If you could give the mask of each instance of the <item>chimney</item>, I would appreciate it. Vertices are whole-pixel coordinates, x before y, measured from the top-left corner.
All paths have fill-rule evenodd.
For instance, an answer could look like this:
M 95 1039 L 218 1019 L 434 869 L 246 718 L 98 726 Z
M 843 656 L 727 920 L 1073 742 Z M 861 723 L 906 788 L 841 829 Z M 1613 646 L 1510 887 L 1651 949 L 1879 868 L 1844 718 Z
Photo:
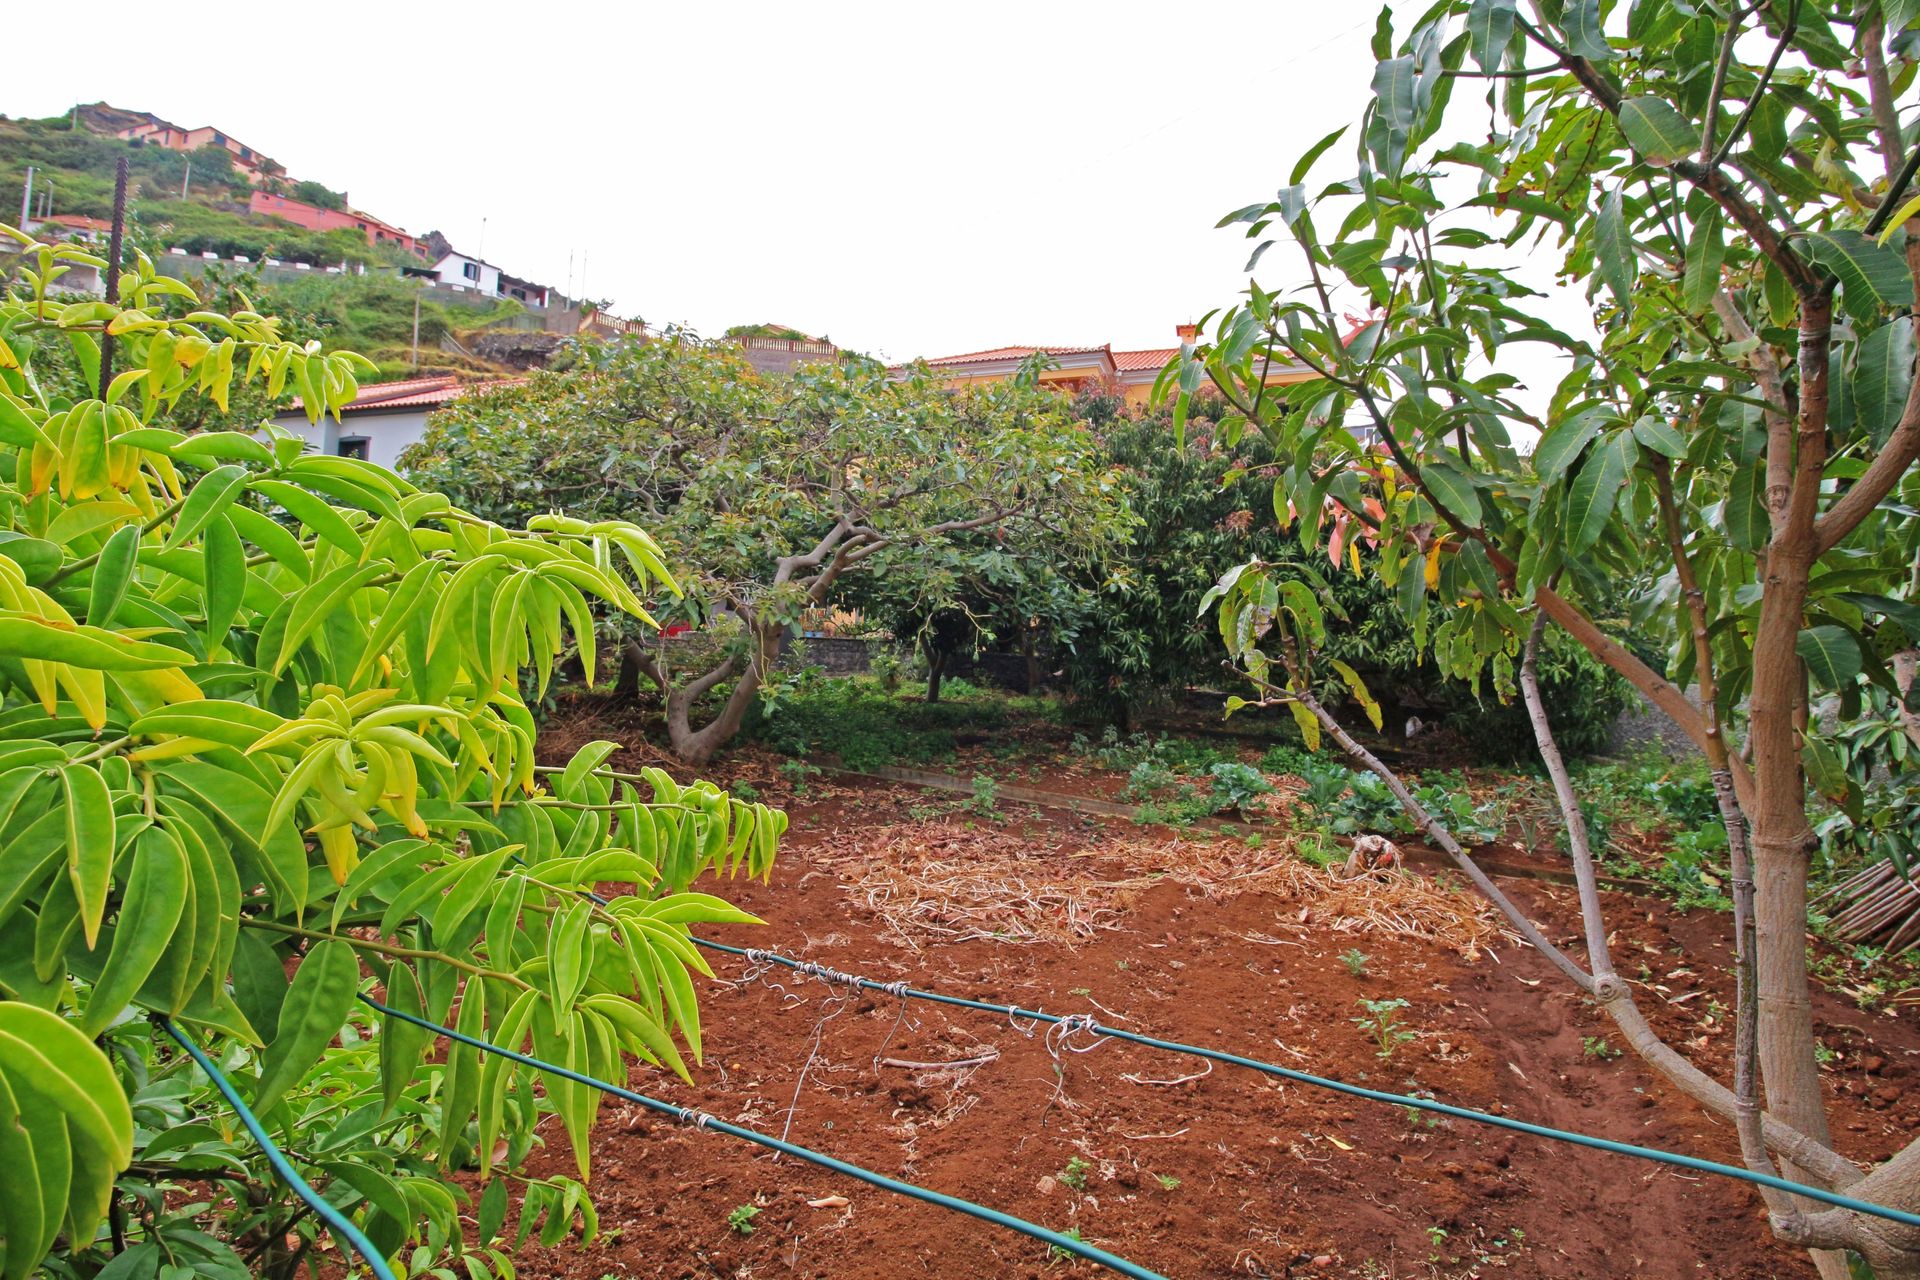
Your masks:
M 1193 324 L 1178 324 L 1176 328 L 1176 333 L 1179 340 L 1183 342 L 1191 342 L 1197 340 L 1197 326 Z

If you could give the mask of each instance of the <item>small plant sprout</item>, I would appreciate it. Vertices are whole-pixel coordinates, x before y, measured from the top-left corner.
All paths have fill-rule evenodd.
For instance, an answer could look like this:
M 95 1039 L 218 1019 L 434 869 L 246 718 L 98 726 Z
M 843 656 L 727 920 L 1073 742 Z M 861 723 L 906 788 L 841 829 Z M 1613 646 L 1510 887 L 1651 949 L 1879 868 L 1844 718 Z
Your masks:
M 1583 1053 L 1587 1057 L 1604 1061 L 1620 1057 L 1623 1051 L 1612 1045 L 1605 1036 L 1583 1036 Z
M 1049 1262 L 1058 1262 L 1070 1260 L 1074 1255 L 1071 1251 L 1059 1245 L 1049 1245 Z M 1078 1226 L 1061 1233 L 1066 1237 L 1077 1242 L 1082 1242 L 1083 1238 Z
M 1080 1156 L 1076 1155 L 1069 1159 L 1066 1165 L 1056 1176 L 1058 1182 L 1076 1191 L 1084 1190 L 1087 1184 L 1087 1175 L 1092 1166 L 1089 1162 Z
M 1417 1038 L 1416 1033 L 1406 1028 L 1398 1019 L 1399 1011 L 1408 1007 L 1408 1001 L 1403 998 L 1384 1000 L 1363 999 L 1356 1002 L 1366 1011 L 1366 1016 L 1352 1018 L 1353 1022 L 1369 1034 L 1375 1040 L 1377 1056 L 1384 1061 L 1390 1061 L 1400 1046 Z
M 994 817 L 998 815 L 999 783 L 989 775 L 979 774 L 972 779 L 972 793 L 964 805 L 969 811 L 984 817 Z
M 756 1229 L 752 1221 L 761 1213 L 760 1207 L 750 1204 L 743 1204 L 738 1206 L 729 1213 L 726 1220 L 727 1226 L 735 1233 L 742 1236 L 751 1235 Z
M 1367 976 L 1369 963 L 1371 959 L 1369 955 L 1355 948 L 1351 948 L 1339 956 L 1340 960 L 1350 974 L 1356 978 Z
M 1167 1191 L 1173 1191 L 1181 1185 L 1181 1180 L 1177 1177 L 1165 1174 L 1154 1174 L 1155 1178 L 1162 1190 Z

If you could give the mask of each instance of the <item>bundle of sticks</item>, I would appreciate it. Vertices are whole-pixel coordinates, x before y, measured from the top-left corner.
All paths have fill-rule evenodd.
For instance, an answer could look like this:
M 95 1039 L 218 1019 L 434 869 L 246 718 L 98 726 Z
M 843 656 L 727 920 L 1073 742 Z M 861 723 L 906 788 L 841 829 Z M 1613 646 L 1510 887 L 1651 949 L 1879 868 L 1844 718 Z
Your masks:
M 1847 943 L 1866 943 L 1880 946 L 1885 954 L 1892 955 L 1920 941 L 1920 866 L 1904 877 L 1890 860 L 1883 860 L 1824 892 L 1814 901 L 1816 906 L 1831 901 L 1837 905 L 1829 909 L 1833 935 Z

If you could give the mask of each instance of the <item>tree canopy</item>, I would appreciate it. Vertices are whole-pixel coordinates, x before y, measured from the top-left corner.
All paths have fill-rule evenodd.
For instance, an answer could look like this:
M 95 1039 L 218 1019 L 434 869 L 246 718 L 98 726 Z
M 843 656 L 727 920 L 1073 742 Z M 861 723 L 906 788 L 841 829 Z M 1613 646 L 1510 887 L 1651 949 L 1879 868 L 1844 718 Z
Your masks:
M 830 602 L 846 576 L 874 569 L 899 582 L 925 581 L 949 568 L 949 554 L 981 536 L 1014 547 L 1045 538 L 1059 555 L 1097 553 L 1124 520 L 1125 505 L 1101 468 L 1094 440 L 1061 398 L 1024 380 L 952 391 L 922 369 L 895 371 L 855 357 L 805 366 L 788 377 L 762 378 L 728 345 L 677 335 L 661 341 L 624 340 L 583 349 L 571 368 L 462 400 L 434 417 L 426 438 L 404 461 L 416 476 L 490 516 L 520 518 L 558 506 L 585 518 L 636 518 L 649 526 L 681 574 L 682 597 L 662 604 L 661 616 L 705 623 L 723 615 L 739 628 L 738 642 L 714 663 L 682 671 L 675 644 L 637 632 L 628 655 L 665 693 L 672 746 L 680 757 L 699 762 L 731 738 L 777 654 L 780 638 L 808 610 Z M 693 724 L 697 699 L 727 685 L 726 701 L 708 723 Z
M 1523 8 L 1513 0 L 1442 0 L 1402 27 L 1383 9 L 1373 45 L 1377 66 L 1365 118 L 1310 147 L 1276 195 L 1226 216 L 1256 241 L 1253 263 L 1305 282 L 1296 289 L 1250 285 L 1245 301 L 1215 315 L 1166 376 L 1182 407 L 1208 381 L 1236 406 L 1226 431 L 1260 431 L 1285 460 L 1274 499 L 1299 511 L 1305 543 L 1337 543 L 1357 570 L 1379 577 L 1444 670 L 1513 682 L 1545 618 L 1670 714 L 1707 755 L 1724 799 L 1742 973 L 1741 1050 L 1731 1089 L 1641 1036 L 1635 1045 L 1714 1109 L 1739 1119 L 1745 1155 L 1908 1208 L 1920 1203 L 1920 1146 L 1863 1176 L 1828 1146 L 1806 992 L 1808 777 L 1844 801 L 1850 791 L 1809 702 L 1827 693 L 1857 709 L 1864 680 L 1893 688 L 1892 658 L 1920 638 L 1914 594 L 1920 405 L 1913 378 L 1913 308 L 1920 239 L 1912 234 L 1914 4 L 1770 2 L 1719 8 L 1667 0 L 1572 0 Z M 1253 564 L 1221 584 L 1221 626 L 1254 675 L 1308 725 L 1324 723 L 1310 685 L 1325 612 L 1310 583 Z M 1773 1199 L 1774 1225 L 1789 1240 L 1864 1253 L 1884 1275 L 1920 1274 L 1920 1248 L 1888 1224 Z M 1619 1018 L 1635 1018 L 1599 931 L 1571 972 Z M 1648 663 L 1593 620 L 1623 593 L 1668 653 Z M 1310 367 L 1316 380 L 1267 397 L 1258 374 L 1273 352 Z M 1547 350 L 1567 371 L 1552 386 L 1521 386 L 1515 355 Z M 1531 285 L 1525 255 L 1551 252 L 1558 275 Z M 1576 306 L 1591 323 L 1572 330 L 1560 319 Z M 1343 312 L 1367 310 L 1357 334 Z

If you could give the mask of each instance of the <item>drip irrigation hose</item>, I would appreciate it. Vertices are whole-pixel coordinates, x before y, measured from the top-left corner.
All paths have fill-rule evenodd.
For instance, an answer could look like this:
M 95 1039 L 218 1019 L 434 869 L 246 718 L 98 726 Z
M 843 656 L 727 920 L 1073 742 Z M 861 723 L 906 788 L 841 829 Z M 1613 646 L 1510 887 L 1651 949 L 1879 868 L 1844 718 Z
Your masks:
M 165 1015 L 153 1014 L 153 1021 L 186 1051 L 228 1102 L 260 1148 L 281 1180 L 325 1222 L 336 1236 L 362 1257 L 377 1280 L 395 1280 L 395 1275 L 383 1256 L 351 1219 L 308 1184 L 269 1136 L 261 1122 L 242 1099 L 230 1081 L 214 1065 L 204 1052 Z
M 1167 1280 L 1163 1276 L 1075 1238 L 967 1200 L 907 1183 L 695 1110 L 650 1097 L 617 1085 L 505 1048 L 402 1011 L 361 994 L 360 1000 L 371 1008 L 447 1038 L 625 1100 L 698 1128 L 726 1134 L 837 1172 L 876 1187 L 1016 1231 L 1064 1252 L 1096 1263 L 1133 1280 Z
M 901 999 L 913 999 L 1082 1030 L 1092 1034 L 1253 1070 L 1267 1075 L 1368 1100 L 1421 1110 L 1560 1142 L 1748 1182 L 1911 1227 L 1920 1227 L 1920 1215 L 1860 1200 L 1839 1193 L 1739 1167 L 1681 1154 L 1549 1127 L 1415 1096 L 1376 1090 L 1223 1051 L 1148 1036 L 1095 1022 L 1084 1014 L 1059 1015 L 917 989 L 898 983 L 882 983 L 763 950 L 737 947 L 695 937 L 690 940 L 704 948 L 783 967 Z

